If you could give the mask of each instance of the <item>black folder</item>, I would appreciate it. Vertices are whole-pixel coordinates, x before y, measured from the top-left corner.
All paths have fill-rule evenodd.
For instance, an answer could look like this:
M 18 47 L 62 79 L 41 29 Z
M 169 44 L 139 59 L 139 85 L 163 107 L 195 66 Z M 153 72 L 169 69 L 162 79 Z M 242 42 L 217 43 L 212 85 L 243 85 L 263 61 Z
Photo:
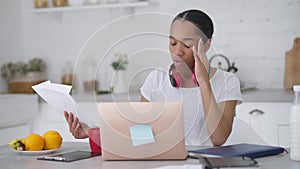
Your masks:
M 226 157 L 235 157 L 242 156 L 251 158 L 255 158 L 268 156 L 277 154 L 282 153 L 284 152 L 284 148 L 275 146 L 258 145 L 254 144 L 248 144 L 244 143 L 242 144 L 238 144 L 225 146 L 215 147 L 197 150 L 193 150 L 189 151 L 189 153 L 192 157 L 191 153 L 200 154 L 205 154 L 221 156 Z
M 83 151 L 77 150 L 75 151 L 64 153 L 48 156 L 40 157 L 36 158 L 39 160 L 55 161 L 64 162 L 70 162 L 80 160 L 97 156 L 101 155 L 101 153 L 95 152 Z

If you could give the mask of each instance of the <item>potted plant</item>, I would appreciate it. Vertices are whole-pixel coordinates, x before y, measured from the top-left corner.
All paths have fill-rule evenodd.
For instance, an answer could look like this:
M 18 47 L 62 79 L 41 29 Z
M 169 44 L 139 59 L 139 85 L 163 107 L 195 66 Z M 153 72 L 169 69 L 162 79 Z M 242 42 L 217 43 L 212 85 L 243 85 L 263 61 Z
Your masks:
M 119 53 L 121 52 L 117 53 L 116 52 L 115 57 L 111 65 L 115 71 L 122 70 L 126 70 L 128 64 L 128 60 L 127 55 L 126 53 Z
M 34 92 L 31 87 L 31 86 L 39 83 L 46 80 L 46 65 L 44 61 L 42 59 L 38 58 L 33 58 L 27 63 L 26 63 L 20 61 L 15 63 L 7 63 L 1 66 L 1 77 L 6 79 L 8 83 L 9 87 L 9 92 L 12 93 L 32 93 Z
M 128 63 L 128 58 L 126 53 L 122 53 L 120 52 L 115 54 L 115 57 L 111 65 L 115 71 L 115 74 L 113 78 L 113 92 L 116 93 L 126 93 L 127 90 L 126 85 L 126 80 L 125 73 Z

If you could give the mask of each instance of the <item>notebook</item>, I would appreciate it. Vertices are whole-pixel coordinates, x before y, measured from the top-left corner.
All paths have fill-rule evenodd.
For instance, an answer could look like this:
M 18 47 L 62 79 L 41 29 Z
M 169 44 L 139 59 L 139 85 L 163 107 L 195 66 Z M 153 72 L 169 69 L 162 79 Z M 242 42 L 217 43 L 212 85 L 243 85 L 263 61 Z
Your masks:
M 105 103 L 98 103 L 98 108 L 100 115 L 100 133 L 102 152 L 102 158 L 105 160 L 182 160 L 187 158 L 187 152 L 185 148 L 184 130 L 184 126 L 182 108 L 182 104 L 178 102 L 107 102 Z
M 237 144 L 225 146 L 208 148 L 204 149 L 196 150 L 189 151 L 189 153 L 205 154 L 222 156 L 226 157 L 230 157 L 243 156 L 251 158 L 255 158 L 273 155 L 277 154 L 282 153 L 284 152 L 284 148 L 273 146 L 260 145 L 252 144 L 248 144 L 245 143 L 241 144 Z

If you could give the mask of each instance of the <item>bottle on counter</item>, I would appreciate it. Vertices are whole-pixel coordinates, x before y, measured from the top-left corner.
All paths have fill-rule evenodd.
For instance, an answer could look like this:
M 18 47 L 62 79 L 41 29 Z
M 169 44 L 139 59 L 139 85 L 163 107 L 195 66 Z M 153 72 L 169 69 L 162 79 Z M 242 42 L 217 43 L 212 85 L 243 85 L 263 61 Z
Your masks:
M 290 159 L 296 161 L 300 161 L 300 85 L 295 85 L 294 87 L 293 85 L 294 93 L 294 101 L 291 109 L 290 116 Z
M 63 69 L 63 74 L 61 78 L 61 83 L 67 85 L 72 85 L 74 76 L 73 75 L 73 68 L 71 62 L 68 61 L 68 63 L 67 61 Z
M 93 56 L 88 56 L 84 62 L 84 67 L 85 69 L 83 79 L 83 84 L 85 92 L 94 92 L 98 90 L 98 86 L 99 84 L 97 80 L 95 78 L 96 73 L 97 69 L 97 62 Z

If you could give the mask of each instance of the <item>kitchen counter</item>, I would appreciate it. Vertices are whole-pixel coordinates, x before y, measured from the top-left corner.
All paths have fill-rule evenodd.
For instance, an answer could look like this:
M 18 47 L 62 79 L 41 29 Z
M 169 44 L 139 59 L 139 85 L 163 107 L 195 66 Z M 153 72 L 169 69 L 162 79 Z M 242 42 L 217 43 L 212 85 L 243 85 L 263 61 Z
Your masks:
M 7 145 L 3 146 L 0 146 L 0 160 L 1 168 L 6 169 L 40 169 L 40 168 L 47 169 L 80 169 L 84 168 L 95 169 L 116 169 L 120 168 L 125 169 L 148 169 L 162 166 L 171 165 L 197 164 L 199 164 L 198 160 L 193 159 L 181 160 L 174 160 L 152 161 L 103 161 L 102 156 L 98 156 L 90 158 L 72 162 L 65 162 L 43 161 L 35 159 L 41 156 L 47 156 L 45 155 L 41 155 L 31 156 L 20 154 L 14 151 Z M 81 142 L 63 142 L 62 148 L 51 154 L 56 154 L 68 152 L 78 150 L 86 151 L 90 151 L 89 144 Z
M 253 89 L 243 90 L 242 93 L 242 98 L 244 102 L 288 102 L 292 103 L 293 101 L 293 94 L 294 94 L 292 90 L 278 89 L 259 89 L 251 88 Z M 122 94 L 106 93 L 108 94 L 100 94 L 96 95 L 92 93 L 78 94 L 76 94 L 72 95 L 76 102 L 95 102 L 93 101 L 102 102 L 118 101 L 116 102 L 125 101 L 140 101 L 140 99 L 141 95 L 140 95 L 139 91 L 133 91 L 133 92 Z
M 252 90 L 247 90 L 242 92 L 242 98 L 244 102 L 288 102 L 292 103 L 294 98 L 294 94 L 292 90 L 278 89 L 250 89 Z
M 133 92 L 125 93 L 109 93 L 101 94 L 87 93 L 73 94 L 72 96 L 76 102 L 95 102 L 93 101 L 102 102 L 109 102 L 113 101 L 118 102 L 123 102 L 128 101 L 135 102 L 139 102 L 141 97 L 139 91 L 131 91 Z
M 251 89 L 243 90 L 242 93 L 242 98 L 244 102 L 288 102 L 292 103 L 294 98 L 294 94 L 292 90 L 278 89 L 263 89 L 249 88 Z M 122 102 L 127 101 L 136 102 L 140 101 L 141 96 L 139 92 L 140 91 L 132 91 L 128 93 L 122 93 L 118 94 L 112 93 L 99 94 L 89 93 L 78 93 L 72 94 L 72 96 L 76 102 L 95 102 L 93 101 L 102 102 L 108 102 L 113 101 Z M 15 94 L 2 94 L 1 96 L 12 96 Z M 39 97 L 40 101 L 44 101 L 40 98 Z
M 41 168 L 46 169 L 72 169 L 89 168 L 106 169 L 119 168 L 126 169 L 145 168 L 143 169 L 151 168 L 174 165 L 181 165 L 180 169 L 181 168 L 186 168 L 190 165 L 198 165 L 200 166 L 198 160 L 189 158 L 186 160 L 177 160 L 169 161 L 171 160 L 153 161 L 103 161 L 101 156 L 94 157 L 82 160 L 71 162 L 65 162 L 43 161 L 35 159 L 40 156 L 46 156 L 42 155 L 33 156 L 23 155 L 13 151 L 8 145 L 0 146 L 0 160 L 1 168 L 10 169 L 8 168 L 19 169 L 37 169 Z M 284 154 L 275 155 L 256 159 L 261 168 L 268 169 L 286 168 L 293 169 L 299 168 L 299 162 L 294 162 L 289 159 L 289 154 L 283 153 Z M 55 154 L 68 152 L 77 150 L 90 151 L 88 143 L 76 142 L 64 142 L 61 149 L 55 152 Z

